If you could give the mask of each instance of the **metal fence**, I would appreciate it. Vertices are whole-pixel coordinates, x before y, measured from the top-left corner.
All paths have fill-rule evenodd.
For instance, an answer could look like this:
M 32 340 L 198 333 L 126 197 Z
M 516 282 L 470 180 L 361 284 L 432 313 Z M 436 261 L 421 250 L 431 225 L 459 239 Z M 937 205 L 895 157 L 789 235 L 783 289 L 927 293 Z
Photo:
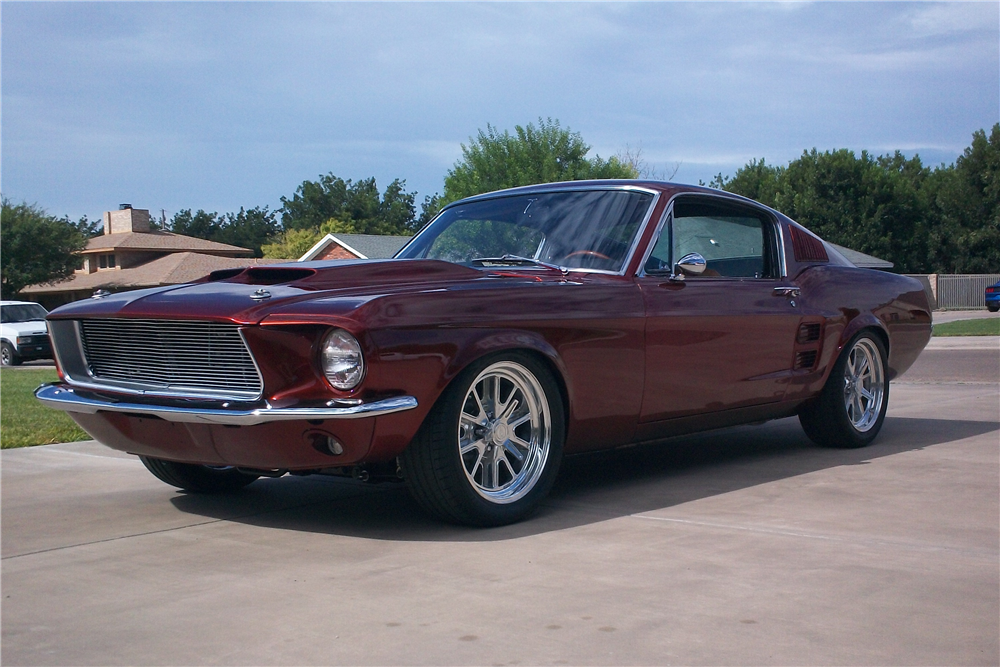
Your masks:
M 949 275 L 939 274 L 936 278 L 936 300 L 938 309 L 985 309 L 984 293 L 986 287 L 995 284 L 1000 278 L 1000 274 Z

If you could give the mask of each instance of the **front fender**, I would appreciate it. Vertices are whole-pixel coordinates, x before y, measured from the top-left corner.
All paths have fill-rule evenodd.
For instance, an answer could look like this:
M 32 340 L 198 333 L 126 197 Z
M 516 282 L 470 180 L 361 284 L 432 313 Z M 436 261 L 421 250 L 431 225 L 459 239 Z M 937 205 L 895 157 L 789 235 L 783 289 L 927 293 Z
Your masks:
M 485 356 L 505 351 L 526 350 L 534 352 L 545 358 L 562 380 L 567 376 L 566 370 L 555 348 L 537 332 L 514 329 L 496 331 L 483 329 L 452 359 L 444 375 L 449 383 L 468 366 Z
M 376 331 L 371 333 L 373 341 L 379 351 L 377 356 L 378 372 L 383 391 L 389 395 L 404 394 L 415 396 L 420 406 L 406 414 L 394 414 L 378 417 L 371 459 L 387 460 L 402 453 L 444 391 L 459 374 L 482 357 L 509 350 L 530 351 L 540 356 L 551 368 L 557 382 L 566 394 L 565 398 L 568 406 L 573 387 L 568 386 L 566 368 L 555 348 L 538 332 L 512 328 L 501 329 L 469 327 L 439 328 Z

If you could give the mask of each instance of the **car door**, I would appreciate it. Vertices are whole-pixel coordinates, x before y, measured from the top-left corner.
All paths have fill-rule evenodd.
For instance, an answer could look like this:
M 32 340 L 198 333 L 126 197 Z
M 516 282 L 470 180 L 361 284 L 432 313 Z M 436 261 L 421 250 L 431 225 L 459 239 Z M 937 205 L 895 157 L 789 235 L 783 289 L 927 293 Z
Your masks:
M 636 278 L 643 295 L 646 312 L 645 342 L 646 370 L 640 422 L 650 422 L 781 401 L 786 390 L 794 357 L 793 345 L 800 318 L 795 285 L 784 279 L 777 222 L 766 210 L 725 198 L 707 195 L 681 196 L 674 200 Z M 688 253 L 697 253 L 705 259 L 706 270 L 700 275 L 679 275 L 671 268 Z

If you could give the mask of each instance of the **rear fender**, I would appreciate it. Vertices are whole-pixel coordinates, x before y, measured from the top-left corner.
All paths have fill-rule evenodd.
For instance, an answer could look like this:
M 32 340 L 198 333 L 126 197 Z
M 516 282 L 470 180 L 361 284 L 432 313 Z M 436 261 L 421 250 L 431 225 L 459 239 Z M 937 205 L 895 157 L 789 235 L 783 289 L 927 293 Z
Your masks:
M 875 329 L 881 334 L 883 343 L 885 344 L 887 352 L 889 348 L 889 333 L 884 323 L 873 314 L 869 312 L 865 312 L 860 314 L 849 322 L 842 332 L 841 339 L 838 346 L 838 356 L 853 336 L 863 329 Z
M 867 329 L 875 330 L 879 335 L 888 355 L 889 349 L 889 334 L 884 323 L 871 312 L 862 312 L 850 320 L 842 332 L 835 353 L 831 357 L 830 363 L 825 372 L 824 382 L 846 346 L 855 335 L 861 331 Z

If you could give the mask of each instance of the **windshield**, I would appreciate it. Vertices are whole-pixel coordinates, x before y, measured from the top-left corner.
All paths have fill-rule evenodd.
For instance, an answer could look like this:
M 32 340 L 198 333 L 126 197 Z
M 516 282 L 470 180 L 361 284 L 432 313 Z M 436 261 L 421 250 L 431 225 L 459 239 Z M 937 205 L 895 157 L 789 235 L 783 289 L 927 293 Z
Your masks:
M 621 271 L 636 234 L 653 198 L 651 193 L 622 190 L 593 190 L 526 194 L 477 201 L 447 209 L 416 237 L 397 257 L 435 259 L 473 266 L 507 265 L 513 267 L 555 265 L 561 267 L 616 272 Z
M 47 312 L 43 307 L 37 304 L 16 304 L 0 306 L 0 322 L 5 323 L 9 323 L 24 322 L 38 320 L 44 320 Z

